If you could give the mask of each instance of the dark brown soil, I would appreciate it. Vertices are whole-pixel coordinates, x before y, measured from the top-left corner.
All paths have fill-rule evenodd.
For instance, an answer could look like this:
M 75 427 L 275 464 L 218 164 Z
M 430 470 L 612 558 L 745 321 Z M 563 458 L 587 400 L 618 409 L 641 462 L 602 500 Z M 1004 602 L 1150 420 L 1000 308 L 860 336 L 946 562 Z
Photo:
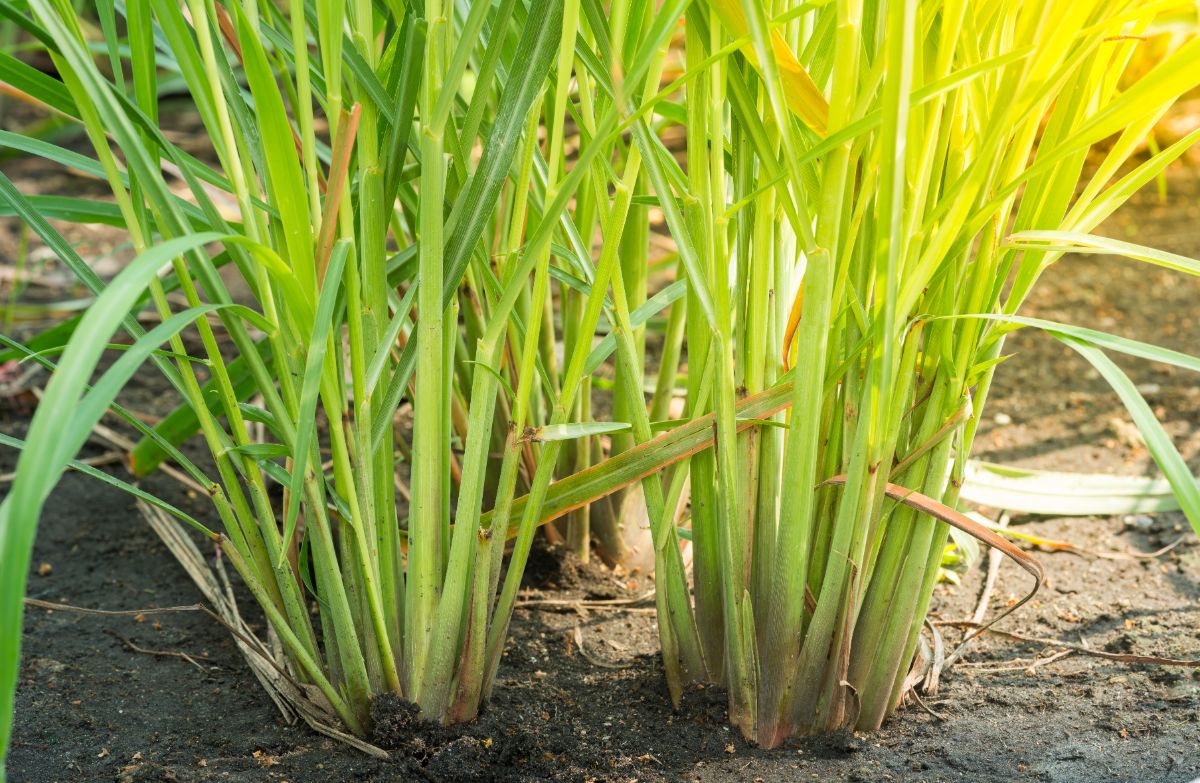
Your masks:
M 748 746 L 724 725 L 724 695 L 714 690 L 691 693 L 680 711 L 671 710 L 655 648 L 654 617 L 643 608 L 581 611 L 564 606 L 520 609 L 494 701 L 482 719 L 460 731 L 415 726 L 398 705 L 380 705 L 381 742 L 392 748 L 395 761 L 376 761 L 298 727 L 284 726 L 220 627 L 192 613 L 115 618 L 29 610 L 10 772 L 14 781 L 268 781 L 539 780 L 988 781 L 992 780 L 1185 782 L 1200 775 L 1200 682 L 1193 670 L 1127 666 L 1077 656 L 1030 669 L 1031 659 L 1052 652 L 1047 646 L 987 640 L 948 674 L 933 707 L 945 720 L 908 706 L 877 734 L 808 740 L 769 753 Z M 1063 555 L 1045 557 L 1051 579 L 1036 603 L 1003 626 L 1022 634 L 1089 643 L 1093 648 L 1195 657 L 1200 645 L 1199 551 L 1191 546 L 1159 560 L 1124 561 Z M 41 525 L 30 596 L 79 606 L 130 609 L 189 604 L 199 597 L 124 496 L 70 474 L 55 494 Z M 1044 521 L 1024 529 L 1100 551 L 1155 549 L 1179 535 L 1178 521 L 1168 514 L 1144 528 L 1110 520 Z M 973 572 L 959 589 L 940 588 L 936 617 L 956 620 L 970 615 L 981 579 Z M 1003 567 L 995 600 L 1009 600 L 1025 589 L 1023 572 Z M 532 599 L 584 598 L 604 577 L 595 573 L 581 587 L 535 594 Z M 184 652 L 196 661 L 137 652 Z M 579 627 L 585 655 L 574 641 Z
M 907 705 L 878 733 L 803 740 L 771 752 L 747 746 L 724 722 L 724 696 L 716 690 L 689 693 L 682 710 L 671 709 L 658 659 L 654 615 L 647 604 L 581 609 L 571 601 L 642 596 L 651 585 L 645 575 L 608 573 L 541 553 L 528 576 L 530 605 L 518 609 L 494 700 L 479 721 L 455 731 L 416 725 L 400 703 L 377 705 L 393 760 L 377 761 L 298 726 L 284 726 L 221 627 L 195 612 L 112 618 L 32 608 L 27 614 L 10 777 L 20 783 L 60 781 L 406 781 L 410 780 L 1011 781 L 1186 783 L 1200 776 L 1200 670 L 1129 665 L 1076 655 L 1041 664 L 1057 648 L 988 636 L 943 676 L 942 689 L 928 703 L 941 717 Z M 1200 548 L 1190 539 L 1154 560 L 1044 553 L 1048 582 L 1033 604 L 1003 623 L 1004 630 L 1112 651 L 1200 658 Z M 1001 368 L 976 452 L 991 459 L 1079 471 L 1145 472 L 1145 450 L 1122 436 L 1120 403 L 1072 352 L 1050 339 L 1033 333 L 1014 336 L 1008 347 L 1019 354 Z M 40 527 L 29 587 L 31 597 L 78 606 L 125 610 L 191 604 L 200 596 L 122 494 L 69 474 L 51 498 Z M 1129 262 L 1094 257 L 1067 259 L 1051 270 L 1028 312 L 1106 329 L 1194 352 L 1200 343 L 1200 283 Z M 1070 542 L 1093 553 L 1154 551 L 1188 532 L 1181 514 L 1151 518 L 1017 520 L 1024 532 Z M 1178 252 L 1200 255 L 1195 177 L 1174 177 L 1169 210 L 1144 197 L 1126 211 L 1139 222 L 1111 223 L 1109 229 Z M 1200 393 L 1194 377 L 1126 362 L 1140 384 L 1157 384 L 1148 395 L 1191 460 L 1200 454 Z M 958 587 L 939 587 L 932 619 L 950 621 L 969 618 L 979 598 L 983 569 L 977 564 Z M 1016 599 L 1027 587 L 1023 571 L 1003 565 L 992 606 Z M 2 400 L 4 429 L 19 434 L 31 403 L 22 397 Z M 205 513 L 205 499 L 189 498 L 164 479 L 146 482 L 197 515 Z M 146 410 L 156 390 L 148 385 L 129 392 Z

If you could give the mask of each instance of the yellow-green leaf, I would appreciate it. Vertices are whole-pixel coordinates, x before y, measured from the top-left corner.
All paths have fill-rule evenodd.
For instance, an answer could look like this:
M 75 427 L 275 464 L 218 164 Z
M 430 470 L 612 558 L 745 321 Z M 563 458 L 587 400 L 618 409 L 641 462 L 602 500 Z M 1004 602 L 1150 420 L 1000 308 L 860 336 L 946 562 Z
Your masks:
M 820 135 L 826 134 L 829 109 L 827 100 L 779 33 L 772 29 L 771 41 L 774 54 L 784 86 L 788 106 L 803 122 Z M 724 26 L 733 37 L 741 38 L 748 35 L 749 27 L 738 0 L 711 0 L 711 4 Z M 748 43 L 742 47 L 743 53 L 756 69 L 762 71 L 752 44 Z

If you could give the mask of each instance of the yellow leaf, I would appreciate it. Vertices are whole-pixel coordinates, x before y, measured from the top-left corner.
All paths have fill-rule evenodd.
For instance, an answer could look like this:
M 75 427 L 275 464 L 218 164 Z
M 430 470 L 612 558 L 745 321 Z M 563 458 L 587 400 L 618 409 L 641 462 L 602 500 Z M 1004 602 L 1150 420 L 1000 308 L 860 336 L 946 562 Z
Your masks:
M 783 82 L 785 98 L 789 107 L 803 122 L 820 135 L 826 135 L 829 107 L 826 99 L 808 73 L 798 61 L 788 45 L 777 31 L 771 30 L 771 41 L 775 59 Z M 725 28 L 736 38 L 747 36 L 749 28 L 740 5 L 740 0 L 710 0 Z M 761 66 L 751 43 L 742 47 L 743 53 L 755 68 L 761 72 Z

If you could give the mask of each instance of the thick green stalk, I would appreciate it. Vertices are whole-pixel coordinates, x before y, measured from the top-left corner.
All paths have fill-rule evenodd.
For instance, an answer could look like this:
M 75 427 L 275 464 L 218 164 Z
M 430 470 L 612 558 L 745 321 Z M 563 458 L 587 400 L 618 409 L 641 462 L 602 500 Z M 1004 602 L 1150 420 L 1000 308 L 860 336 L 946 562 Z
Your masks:
M 787 477 L 781 494 L 775 564 L 773 570 L 769 625 L 773 635 L 765 652 L 767 695 L 761 700 L 759 739 L 770 747 L 792 731 L 791 726 L 779 724 L 790 700 L 800 655 L 800 640 L 805 639 L 804 594 L 816 504 L 817 463 L 821 448 L 823 398 L 828 348 L 828 327 L 832 311 L 834 265 L 839 257 L 840 220 L 849 160 L 849 143 L 833 150 L 826 163 L 818 209 L 816 251 L 807 254 L 803 283 L 803 312 L 796 334 L 796 355 L 808 379 L 795 384 L 783 462 L 783 475 Z M 837 5 L 839 44 L 834 70 L 835 89 L 854 91 L 858 80 L 858 47 L 843 45 L 856 39 L 861 16 L 861 3 L 856 0 L 842 0 Z M 829 120 L 831 130 L 848 121 L 848 103 L 833 102 Z M 772 107 L 780 106 L 772 93 Z M 789 147 L 783 134 L 785 156 Z
M 441 412 L 447 394 L 443 339 L 444 324 L 442 243 L 444 168 L 440 165 L 425 165 L 421 168 L 419 273 L 416 384 L 413 447 L 413 489 L 409 531 L 410 541 L 406 613 L 406 660 L 409 666 L 409 691 L 413 700 L 421 704 L 436 607 L 440 596 L 443 498 L 445 491 L 442 457 L 448 435 Z M 421 104 L 422 116 L 433 117 L 440 89 L 448 24 L 442 0 L 426 0 L 425 13 L 429 26 Z M 422 161 L 442 161 L 444 146 L 441 128 L 424 127 L 421 139 Z

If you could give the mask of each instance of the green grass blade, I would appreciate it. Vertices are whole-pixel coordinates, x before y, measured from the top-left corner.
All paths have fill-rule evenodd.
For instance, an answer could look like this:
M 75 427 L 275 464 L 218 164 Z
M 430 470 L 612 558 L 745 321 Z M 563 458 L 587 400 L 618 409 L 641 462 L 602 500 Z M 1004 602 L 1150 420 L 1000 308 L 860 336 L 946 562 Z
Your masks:
M 630 313 L 630 325 L 635 328 L 645 325 L 652 316 L 684 297 L 687 292 L 687 280 L 679 280 L 667 286 L 661 291 L 648 299 Z M 592 350 L 585 365 L 585 373 L 592 374 L 603 364 L 617 347 L 615 335 L 608 334 Z
M 27 440 L 38 447 L 22 452 L 11 491 L 0 506 L 0 561 L 6 564 L 0 575 L 0 758 L 5 757 L 11 730 L 13 703 L 19 659 L 24 588 L 38 518 L 48 495 L 66 467 L 68 461 L 84 442 L 110 401 L 96 398 L 88 409 L 91 420 L 76 415 L 88 381 L 105 346 L 148 283 L 169 260 L 185 252 L 221 238 L 215 234 L 198 234 L 164 243 L 141 254 L 113 280 L 82 320 L 76 337 L 69 344 L 30 425 Z M 69 431 L 62 422 L 72 422 Z
M 1121 399 L 1146 443 L 1148 449 L 1174 491 L 1180 506 L 1196 533 L 1200 536 L 1200 489 L 1183 459 L 1151 409 L 1128 376 L 1099 349 L 1083 341 L 1067 336 L 1058 338 L 1085 357 L 1109 384 Z
M 1001 247 L 1019 250 L 1051 250 L 1064 253 L 1115 255 L 1141 261 L 1172 270 L 1200 276 L 1200 261 L 1184 256 L 1106 237 L 1090 234 L 1067 231 L 1025 231 L 1011 235 Z
M 1026 469 L 972 460 L 968 463 L 960 499 L 971 503 L 1015 512 L 1053 516 L 1102 516 L 1173 511 L 1181 507 L 1169 481 L 1159 478 L 1102 474 L 1084 474 Z
M 173 505 L 135 486 L 93 466 L 71 458 L 67 463 L 67 469 L 73 470 L 108 485 L 159 508 L 186 523 L 205 536 L 216 540 L 217 534 L 190 515 Z M 0 444 L 19 450 L 28 449 L 28 443 L 24 440 L 0 433 Z
M 545 442 L 567 440 L 626 431 L 632 427 L 628 422 L 592 422 L 577 422 L 547 425 L 535 428 L 525 434 L 525 439 L 536 442 Z
M 0 81 L 6 82 L 17 89 L 54 110 L 73 118 L 78 117 L 79 112 L 69 91 L 61 81 L 45 74 L 5 52 L 0 51 Z
M 246 76 L 256 104 L 255 117 L 258 121 L 273 203 L 280 213 L 292 269 L 301 290 L 306 293 L 316 291 L 316 271 L 312 229 L 309 219 L 305 180 L 293 142 L 292 130 L 274 74 L 269 65 L 258 35 L 250 27 L 240 6 L 236 6 L 238 36 L 242 49 Z
M 966 319 L 981 319 L 1023 326 L 1038 328 L 1060 338 L 1069 338 L 1110 350 L 1114 350 L 1129 355 L 1178 367 L 1200 373 L 1200 359 L 1180 352 L 1091 329 L 1047 320 L 1021 316 L 964 314 L 951 317 Z
M 289 500 L 285 515 L 283 543 L 280 549 L 281 556 L 287 551 L 295 531 L 300 500 L 303 494 L 303 483 L 310 467 L 309 460 L 316 428 L 305 423 L 314 421 L 323 374 L 326 370 L 326 359 L 337 298 L 343 275 L 352 247 L 350 240 L 340 240 L 333 250 L 319 299 L 308 342 L 300 394 L 297 435 L 293 457 L 294 462 Z M 331 426 L 340 426 L 339 422 Z
M 713 445 L 715 414 L 708 414 L 682 424 L 613 457 L 551 484 L 536 523 L 544 524 L 667 467 Z M 743 399 L 737 405 L 738 431 L 754 426 L 753 421 L 768 417 L 790 405 L 792 384 L 789 379 L 757 395 Z M 523 496 L 512 501 L 509 538 L 517 534 L 528 497 Z M 483 515 L 481 524 L 488 525 L 492 511 Z

